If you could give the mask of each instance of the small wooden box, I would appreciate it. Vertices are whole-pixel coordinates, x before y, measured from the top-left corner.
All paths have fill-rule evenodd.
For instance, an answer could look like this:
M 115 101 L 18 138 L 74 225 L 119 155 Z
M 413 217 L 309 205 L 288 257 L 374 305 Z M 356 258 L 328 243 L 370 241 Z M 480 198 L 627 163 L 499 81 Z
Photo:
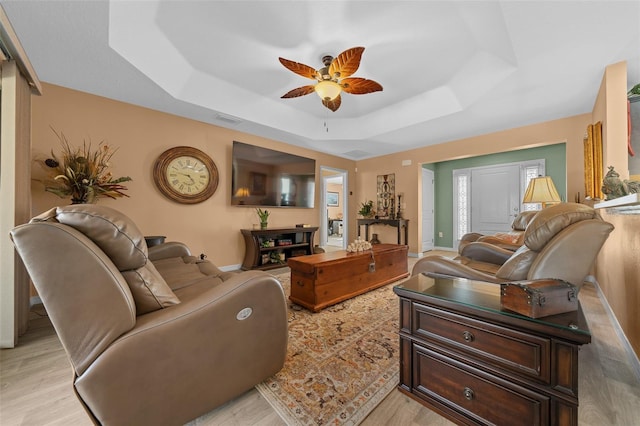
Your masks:
M 578 310 L 577 288 L 571 284 L 561 280 L 549 279 L 540 279 L 542 280 L 521 281 L 503 284 L 501 284 L 501 307 L 531 318 L 537 318 Z

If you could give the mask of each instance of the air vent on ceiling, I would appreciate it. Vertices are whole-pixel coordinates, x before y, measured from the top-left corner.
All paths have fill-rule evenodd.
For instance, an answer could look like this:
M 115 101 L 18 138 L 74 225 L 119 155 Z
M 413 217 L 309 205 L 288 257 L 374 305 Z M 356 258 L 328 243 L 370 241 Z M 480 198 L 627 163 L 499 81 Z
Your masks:
M 214 118 L 219 121 L 231 125 L 236 125 L 242 122 L 242 120 L 236 117 L 231 116 L 218 113 L 217 113 Z

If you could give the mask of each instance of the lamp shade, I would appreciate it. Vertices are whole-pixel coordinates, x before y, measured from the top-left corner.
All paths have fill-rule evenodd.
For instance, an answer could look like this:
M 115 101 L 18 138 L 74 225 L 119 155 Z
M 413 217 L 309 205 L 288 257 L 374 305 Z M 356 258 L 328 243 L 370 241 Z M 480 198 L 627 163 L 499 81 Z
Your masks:
M 326 100 L 334 100 L 341 93 L 342 89 L 340 85 L 335 82 L 328 80 L 317 83 L 314 87 L 314 89 L 321 99 Z
M 236 190 L 235 197 L 246 197 L 250 196 L 250 194 L 248 188 L 244 187 L 240 187 L 237 191 Z
M 531 179 L 528 186 L 523 199 L 523 203 L 540 203 L 544 209 L 549 204 L 556 204 L 562 201 L 550 176 L 541 176 L 536 178 Z

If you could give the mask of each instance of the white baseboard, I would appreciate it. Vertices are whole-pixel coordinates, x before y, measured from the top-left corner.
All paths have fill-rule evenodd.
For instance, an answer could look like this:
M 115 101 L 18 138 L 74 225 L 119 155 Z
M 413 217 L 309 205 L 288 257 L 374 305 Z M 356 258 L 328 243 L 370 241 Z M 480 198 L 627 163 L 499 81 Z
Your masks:
M 640 380 L 640 360 L 636 354 L 620 325 L 601 288 L 594 276 L 590 275 L 584 280 L 593 284 L 596 289 L 599 298 L 613 325 L 615 331 L 619 338 L 620 338 L 632 368 L 635 373 L 637 379 Z
M 409 257 L 413 257 L 420 258 L 430 255 L 431 251 L 432 250 L 424 252 L 418 253 L 409 253 Z M 433 250 L 446 251 L 454 251 L 456 250 L 450 247 L 441 247 L 437 246 L 432 249 Z

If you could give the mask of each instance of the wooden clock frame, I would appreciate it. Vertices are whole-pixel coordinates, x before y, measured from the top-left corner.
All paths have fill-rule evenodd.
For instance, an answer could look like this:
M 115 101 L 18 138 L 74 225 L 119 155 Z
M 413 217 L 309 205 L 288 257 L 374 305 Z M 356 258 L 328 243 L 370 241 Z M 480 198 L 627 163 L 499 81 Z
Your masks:
M 171 200 L 184 204 L 194 204 L 202 202 L 211 197 L 217 189 L 219 181 L 219 175 L 217 167 L 211 157 L 199 149 L 187 146 L 177 146 L 169 149 L 163 152 L 155 161 L 153 172 L 153 180 L 160 192 Z M 189 156 L 194 158 L 204 164 L 208 171 L 209 175 L 209 181 L 204 190 L 197 194 L 192 195 L 180 193 L 172 187 L 167 178 L 167 168 L 173 159 L 182 156 Z

